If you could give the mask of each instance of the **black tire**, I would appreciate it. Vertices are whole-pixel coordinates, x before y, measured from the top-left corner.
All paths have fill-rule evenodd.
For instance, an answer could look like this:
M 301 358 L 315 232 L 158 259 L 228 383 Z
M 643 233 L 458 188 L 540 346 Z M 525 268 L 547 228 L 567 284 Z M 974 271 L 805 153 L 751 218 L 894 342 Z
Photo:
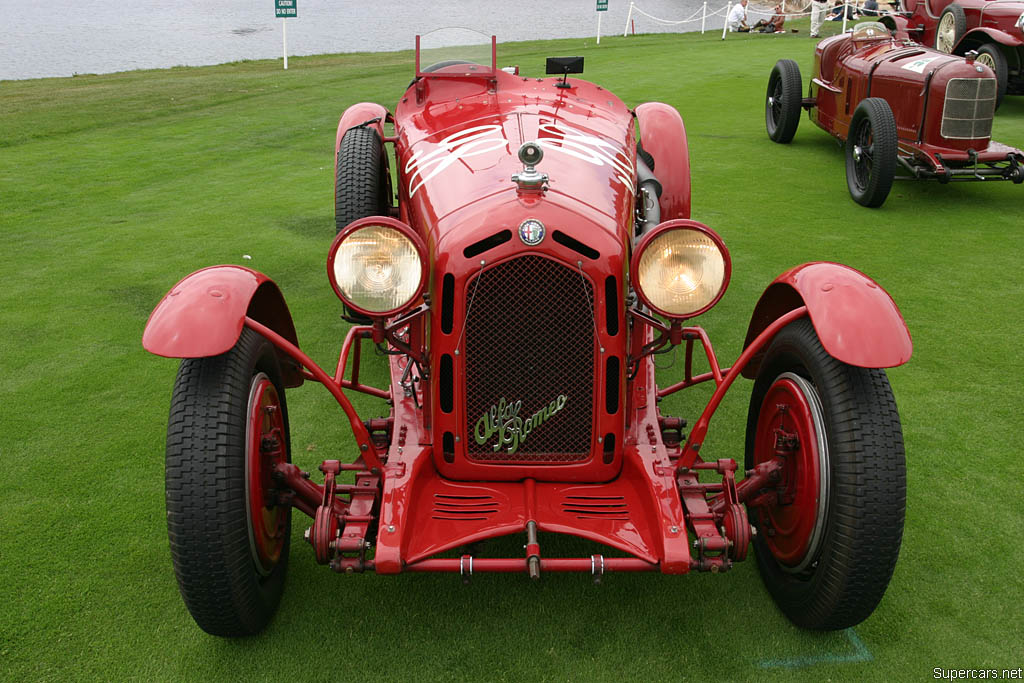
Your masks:
M 368 127 L 354 127 L 345 132 L 340 145 L 336 161 L 335 206 L 336 234 L 341 232 L 352 221 L 370 216 L 389 214 L 392 198 L 391 180 L 383 144 L 375 129 Z
M 789 143 L 793 138 L 797 129 L 801 112 L 802 90 L 802 80 L 798 64 L 794 60 L 784 59 L 778 61 L 772 70 L 767 87 L 765 113 L 767 133 L 771 140 L 781 144 Z
M 245 328 L 233 349 L 217 357 L 185 359 L 180 366 L 171 403 L 166 450 L 166 502 L 170 550 L 181 595 L 196 623 L 209 634 L 232 637 L 255 634 L 264 628 L 276 611 L 284 588 L 290 540 L 290 507 L 267 504 L 256 521 L 249 500 L 273 499 L 273 492 L 266 483 L 254 492 L 248 484 L 251 465 L 264 468 L 271 461 L 290 461 L 287 411 L 278 360 L 269 341 Z M 273 537 L 262 558 L 254 530 L 269 519 L 268 531 Z M 249 434 L 251 401 L 259 400 L 259 405 L 277 405 L 275 410 L 256 410 L 254 437 Z M 257 471 L 256 478 L 269 483 L 269 471 Z
M 967 25 L 964 9 L 955 3 L 948 6 L 942 13 L 936 27 L 935 48 L 941 52 L 952 53 L 966 31 Z
M 770 344 L 751 394 L 746 441 L 746 468 L 774 455 L 776 443 L 764 438 L 776 417 L 784 429 L 798 411 L 776 401 L 783 383 L 798 389 L 809 405 L 818 404 L 816 419 L 805 423 L 815 445 L 813 452 L 803 443 L 788 457 L 799 468 L 814 460 L 825 474 L 817 483 L 823 490 L 797 491 L 796 503 L 811 501 L 816 514 L 804 554 L 779 560 L 788 540 L 774 532 L 771 522 L 778 515 L 793 514 L 779 501 L 748 509 L 750 518 L 758 528 L 754 549 L 760 573 L 775 602 L 791 621 L 801 627 L 818 630 L 844 629 L 865 620 L 878 605 L 890 580 L 900 551 L 905 511 L 906 485 L 904 449 L 898 411 L 884 370 L 853 367 L 834 359 L 824 350 L 808 318 L 786 326 Z
M 880 98 L 867 98 L 859 104 L 853 115 L 845 148 L 848 187 L 852 198 L 861 205 L 873 208 L 881 206 L 890 192 L 896 171 L 898 147 L 897 129 L 892 111 L 888 103 Z
M 999 45 L 994 43 L 987 43 L 978 48 L 978 62 L 990 67 L 996 75 L 997 82 L 995 107 L 998 108 L 1001 104 L 1007 92 L 1008 86 L 1008 63 L 1005 55 Z
M 345 133 L 340 144 L 337 158 L 335 202 L 336 235 L 353 221 L 371 216 L 389 216 L 392 199 L 392 184 L 385 151 L 381 139 L 375 129 L 368 127 L 353 127 Z M 357 324 L 370 324 L 372 320 L 343 304 L 344 319 Z

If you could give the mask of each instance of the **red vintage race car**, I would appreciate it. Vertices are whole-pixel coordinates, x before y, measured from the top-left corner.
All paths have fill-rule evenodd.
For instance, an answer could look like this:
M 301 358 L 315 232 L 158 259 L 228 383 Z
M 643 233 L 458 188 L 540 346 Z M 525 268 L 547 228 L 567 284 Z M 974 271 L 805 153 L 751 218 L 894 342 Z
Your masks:
M 486 59 L 421 65 L 393 113 L 374 103 L 353 104 L 340 118 L 336 142 L 338 231 L 327 253 L 327 278 L 356 324 L 347 332 L 333 374 L 300 350 L 285 300 L 273 280 L 234 264 L 201 269 L 176 284 L 153 311 L 143 336 L 146 350 L 182 360 L 172 399 L 166 450 L 166 499 L 171 552 L 183 600 L 201 628 L 231 637 L 262 630 L 278 606 L 289 556 L 293 512 L 308 518 L 304 535 L 317 561 L 340 573 L 448 572 L 457 574 L 583 572 L 596 579 L 617 572 L 726 572 L 753 548 L 766 585 L 788 618 L 809 629 L 841 629 L 867 618 L 883 596 L 899 552 L 904 518 L 905 468 L 900 421 L 884 369 L 908 361 L 913 343 L 892 297 L 866 275 L 838 263 L 807 263 L 787 270 L 768 286 L 753 311 L 742 353 L 730 367 L 720 363 L 705 330 L 687 322 L 715 306 L 733 276 L 729 251 L 714 230 L 690 218 L 690 180 L 685 127 L 675 108 L 650 102 L 631 109 L 605 88 L 568 76 L 582 71 L 582 58 L 549 58 L 546 79 L 498 69 L 492 38 Z M 355 437 L 349 459 L 323 461 L 315 477 L 291 462 L 286 393 L 306 382 L 322 385 L 338 404 Z M 711 418 L 739 375 L 753 379 L 743 464 L 706 446 Z M 693 425 L 658 410 L 661 398 L 706 382 L 714 387 L 710 401 L 692 404 Z M 360 380 L 365 341 L 377 346 L 390 368 L 389 386 L 369 387 Z M 653 358 L 680 345 L 686 357 L 675 382 L 658 386 Z M 352 406 L 351 391 L 376 396 L 388 417 L 367 420 Z M 580 557 L 559 554 L 558 533 L 588 539 L 597 551 Z M 487 538 L 522 535 L 524 552 L 515 557 L 487 551 Z M 392 194 L 390 164 L 396 164 L 396 193 Z
M 930 45 L 941 51 L 964 56 L 970 51 L 977 51 L 979 62 L 991 68 L 997 77 L 997 107 L 1005 94 L 1024 95 L 1024 2 L 1018 0 L 905 0 L 907 30 L 920 42 Z
M 867 207 L 882 206 L 895 179 L 982 180 L 1001 179 L 1024 183 L 1024 151 L 990 140 L 997 88 L 994 72 L 970 55 L 966 58 L 948 55 L 917 44 L 888 17 L 885 22 L 860 22 L 851 32 L 824 39 L 816 46 L 814 73 L 805 98 L 799 66 L 792 60 L 779 60 L 772 70 L 767 87 L 765 114 L 767 134 L 774 142 L 789 143 L 795 134 L 803 107 L 813 122 L 845 144 L 846 172 L 849 192 L 854 200 Z

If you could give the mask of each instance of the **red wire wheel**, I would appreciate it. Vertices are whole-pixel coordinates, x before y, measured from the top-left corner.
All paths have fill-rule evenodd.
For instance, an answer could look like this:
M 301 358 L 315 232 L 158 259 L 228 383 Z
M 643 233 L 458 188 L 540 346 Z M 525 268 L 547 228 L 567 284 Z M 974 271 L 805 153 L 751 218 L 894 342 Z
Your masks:
M 288 507 L 276 505 L 269 494 L 274 487 L 272 475 L 275 465 L 287 461 L 283 412 L 277 389 L 266 374 L 260 372 L 252 380 L 248 404 L 248 422 L 246 468 L 246 493 L 249 527 L 250 547 L 257 570 L 262 576 L 268 576 L 280 559 L 288 529 Z
M 776 503 L 758 508 L 759 526 L 765 534 L 764 541 L 785 571 L 803 572 L 816 555 L 821 543 L 828 507 L 828 451 L 821 402 L 816 390 L 807 380 L 791 372 L 780 374 L 769 388 L 762 402 L 755 438 L 754 465 L 772 460 L 778 454 L 783 454 L 785 463 L 780 482 L 780 492 Z

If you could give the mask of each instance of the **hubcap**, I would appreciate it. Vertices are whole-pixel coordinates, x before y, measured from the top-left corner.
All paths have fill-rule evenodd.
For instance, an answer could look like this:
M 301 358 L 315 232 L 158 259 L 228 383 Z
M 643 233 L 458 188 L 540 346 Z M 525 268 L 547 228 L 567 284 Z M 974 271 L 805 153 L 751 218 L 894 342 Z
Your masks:
M 794 573 L 805 571 L 816 558 L 823 538 L 828 506 L 829 480 L 829 457 L 822 406 L 816 388 L 805 379 L 793 373 L 782 373 L 768 390 L 762 403 L 757 425 L 754 459 L 756 465 L 781 455 L 785 463 L 778 486 L 777 500 L 756 509 L 762 532 L 762 537 L 783 570 Z
M 258 373 L 252 380 L 247 410 L 246 459 L 246 504 L 250 546 L 254 564 L 261 575 L 268 575 L 279 560 L 284 543 L 287 520 L 287 508 L 276 504 L 272 496 L 273 482 L 272 475 L 275 465 L 286 462 L 284 419 L 277 390 L 266 374 Z
M 852 153 L 855 172 L 855 180 L 858 188 L 862 191 L 868 186 L 872 169 L 873 137 L 870 118 L 864 117 L 855 132 L 854 140 L 855 142 Z
M 943 52 L 950 53 L 953 48 L 953 44 L 955 37 L 955 21 L 952 14 L 946 14 L 940 21 L 936 36 L 936 48 Z

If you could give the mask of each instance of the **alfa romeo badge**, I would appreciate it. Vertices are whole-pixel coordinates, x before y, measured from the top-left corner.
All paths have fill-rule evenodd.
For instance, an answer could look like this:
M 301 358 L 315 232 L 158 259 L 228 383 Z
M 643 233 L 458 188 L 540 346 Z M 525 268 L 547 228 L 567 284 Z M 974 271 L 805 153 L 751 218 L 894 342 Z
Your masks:
M 533 219 L 529 219 L 521 223 L 518 230 L 519 236 L 522 242 L 530 246 L 534 246 L 542 242 L 545 236 L 545 226 L 539 220 Z

